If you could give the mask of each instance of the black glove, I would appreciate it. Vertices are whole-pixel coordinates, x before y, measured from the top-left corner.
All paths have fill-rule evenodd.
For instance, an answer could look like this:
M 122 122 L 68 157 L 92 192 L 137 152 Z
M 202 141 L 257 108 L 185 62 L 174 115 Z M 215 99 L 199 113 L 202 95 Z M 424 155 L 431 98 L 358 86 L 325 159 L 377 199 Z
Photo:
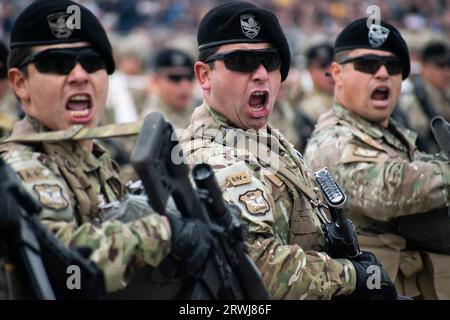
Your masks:
M 171 214 L 167 215 L 170 223 L 172 236 L 171 241 L 172 245 L 171 250 L 171 254 L 175 261 L 180 261 L 177 265 L 177 276 L 181 276 L 185 275 L 196 276 L 205 266 L 211 248 L 214 242 L 214 238 L 208 226 L 200 220 L 185 218 Z
M 397 300 L 397 292 L 394 285 L 388 275 L 372 252 L 363 251 L 361 255 L 357 258 L 350 260 L 355 268 L 357 276 L 357 282 L 355 291 L 350 295 L 341 297 L 345 299 L 366 300 Z

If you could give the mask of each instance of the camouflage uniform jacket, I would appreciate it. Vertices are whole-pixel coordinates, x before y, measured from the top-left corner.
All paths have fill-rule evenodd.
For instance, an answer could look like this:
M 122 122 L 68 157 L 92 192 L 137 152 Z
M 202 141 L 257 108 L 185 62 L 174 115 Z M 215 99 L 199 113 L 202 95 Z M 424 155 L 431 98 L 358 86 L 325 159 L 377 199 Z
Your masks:
M 299 106 L 303 111 L 311 120 L 315 122 L 319 119 L 320 115 L 328 111 L 332 108 L 333 102 L 333 96 L 329 94 L 320 91 L 315 88 L 310 93 L 306 94 L 304 98 L 300 102 Z
M 448 162 L 434 158 L 425 160 L 426 155 L 419 152 L 414 145 L 416 134 L 402 127 L 391 118 L 387 129 L 367 121 L 339 105 L 335 105 L 333 110 L 321 116 L 305 152 L 305 160 L 312 171 L 327 166 L 348 195 L 347 212 L 359 231 L 361 246 L 366 241 L 370 242 L 369 246 L 379 247 L 372 250 L 379 258 L 393 280 L 397 278 L 398 267 L 401 268 L 405 276 L 410 276 L 421 269 L 420 260 L 416 266 L 408 265 L 408 261 L 417 260 L 417 255 L 413 253 L 407 256 L 399 251 L 405 248 L 405 239 L 391 233 L 392 225 L 396 217 L 429 211 L 436 208 L 445 207 L 450 204 L 450 167 Z M 371 235 L 380 239 L 381 243 L 374 244 L 376 240 L 363 237 Z M 418 292 L 411 292 L 412 296 Z
M 0 155 L 19 175 L 28 191 L 36 197 L 42 205 L 41 222 L 54 232 L 58 238 L 71 247 L 88 247 L 92 249 L 90 259 L 94 261 L 104 273 L 107 290 L 111 292 L 123 289 L 129 281 L 134 268 L 145 265 L 157 266 L 170 251 L 170 229 L 167 219 L 151 212 L 143 213 L 140 218 L 126 223 L 118 220 L 104 220 L 100 206 L 124 199 L 124 187 L 119 180 L 115 166 L 108 154 L 95 143 L 91 154 L 77 142 L 71 141 L 48 142 L 44 141 L 26 144 L 18 142 L 10 142 L 0 146 Z M 12 137 L 46 131 L 42 124 L 33 119 L 27 117 L 15 125 Z
M 332 259 L 322 251 L 324 240 L 320 219 L 325 219 L 317 207 L 317 194 L 300 156 L 278 131 L 271 128 L 257 131 L 237 129 L 222 116 L 205 104 L 195 110 L 189 127 L 182 139 L 183 146 L 190 164 L 206 162 L 212 165 L 226 201 L 240 207 L 243 219 L 249 224 L 249 235 L 247 243 L 252 257 L 262 272 L 263 280 L 274 299 L 329 299 L 334 295 L 345 295 L 351 293 L 356 285 L 356 273 L 352 264 L 347 260 Z

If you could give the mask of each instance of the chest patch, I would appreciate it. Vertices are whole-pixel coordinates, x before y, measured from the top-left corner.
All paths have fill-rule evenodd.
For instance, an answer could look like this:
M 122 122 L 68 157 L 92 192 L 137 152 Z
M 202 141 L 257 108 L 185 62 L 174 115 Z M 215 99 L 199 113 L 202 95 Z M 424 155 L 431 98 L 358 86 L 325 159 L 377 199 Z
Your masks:
M 251 190 L 239 196 L 239 201 L 243 203 L 250 214 L 259 216 L 264 214 L 270 210 L 270 206 L 266 198 L 265 198 L 261 189 L 254 189 L 256 190 Z
M 39 184 L 41 185 L 36 185 L 32 188 L 38 195 L 40 203 L 45 206 L 51 209 L 57 210 L 61 210 L 67 208 L 69 204 L 67 199 L 63 196 L 62 189 L 59 185 Z
M 230 175 L 227 176 L 228 181 L 234 186 L 237 186 L 250 183 L 251 181 L 251 177 L 247 172 L 243 171 L 241 172 L 240 172 Z
M 18 171 L 19 174 L 24 182 L 34 182 L 32 181 L 42 180 L 46 178 L 46 174 L 44 173 L 44 169 L 41 167 L 34 167 L 32 168 L 28 168 Z

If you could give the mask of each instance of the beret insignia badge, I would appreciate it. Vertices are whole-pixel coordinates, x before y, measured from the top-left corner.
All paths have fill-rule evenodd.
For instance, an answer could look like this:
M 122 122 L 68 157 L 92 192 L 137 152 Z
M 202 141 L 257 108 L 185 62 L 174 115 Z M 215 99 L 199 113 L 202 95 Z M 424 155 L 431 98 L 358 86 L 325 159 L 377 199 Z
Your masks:
M 64 12 L 60 12 L 52 14 L 51 14 L 47 16 L 48 25 L 51 32 L 57 39 L 66 39 L 70 37 L 73 32 L 73 29 L 68 27 L 67 22 L 67 21 L 70 16 L 68 13 Z
M 245 36 L 251 39 L 255 38 L 258 34 L 259 34 L 261 25 L 259 21 L 256 20 L 254 15 L 252 14 L 248 14 L 240 16 L 240 20 L 241 28 Z
M 386 40 L 388 36 L 390 31 L 386 28 L 380 25 L 375 24 L 371 24 L 368 35 L 369 45 L 370 43 L 371 47 L 376 48 L 380 47 Z

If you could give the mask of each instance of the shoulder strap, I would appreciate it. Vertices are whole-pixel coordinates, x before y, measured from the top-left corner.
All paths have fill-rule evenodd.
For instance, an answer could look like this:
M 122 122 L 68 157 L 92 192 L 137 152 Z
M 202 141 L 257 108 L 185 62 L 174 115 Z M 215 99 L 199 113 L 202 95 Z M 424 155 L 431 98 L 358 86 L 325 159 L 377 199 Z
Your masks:
M 92 128 L 88 128 L 81 125 L 75 125 L 66 130 L 54 131 L 22 135 L 12 136 L 4 140 L 0 141 L 0 144 L 12 142 L 20 142 L 24 143 L 62 141 L 73 140 L 96 139 L 127 136 L 138 134 L 142 126 L 142 120 L 137 122 L 121 124 L 114 124 Z

